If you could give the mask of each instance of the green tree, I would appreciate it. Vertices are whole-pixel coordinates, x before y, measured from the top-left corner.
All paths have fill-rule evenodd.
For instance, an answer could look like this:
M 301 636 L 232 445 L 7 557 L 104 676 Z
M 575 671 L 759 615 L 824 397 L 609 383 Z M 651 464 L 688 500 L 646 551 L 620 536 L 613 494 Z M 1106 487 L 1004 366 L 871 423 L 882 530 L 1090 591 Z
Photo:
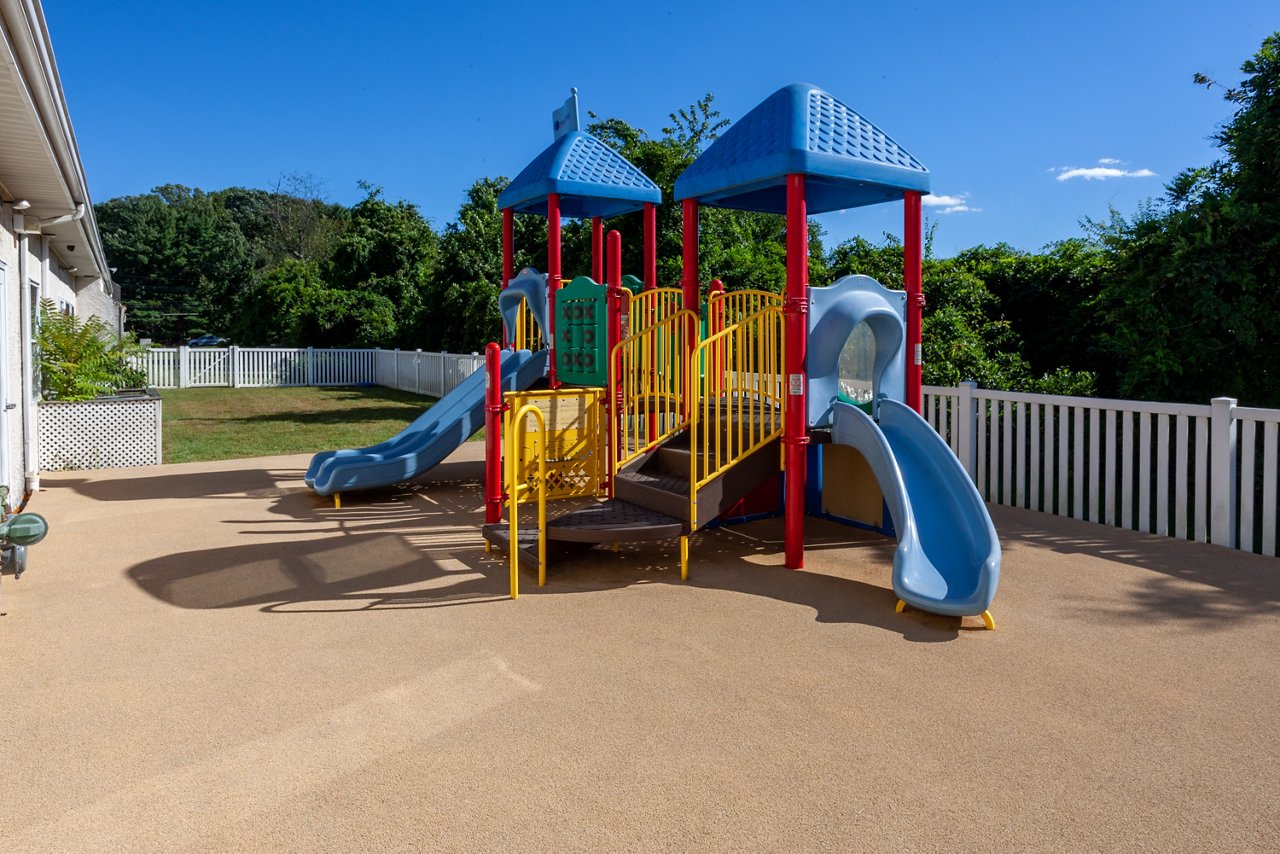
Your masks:
M 147 194 L 113 199 L 94 207 L 105 249 L 130 310 L 131 324 L 138 335 L 175 343 L 197 326 L 222 332 L 242 293 L 252 283 L 254 260 L 249 245 L 228 212 L 208 193 L 179 185 L 164 185 Z
M 1137 398 L 1202 401 L 1215 395 L 1232 395 L 1252 405 L 1280 407 L 1280 186 L 1280 33 L 1267 36 L 1257 54 L 1242 65 L 1246 78 L 1223 95 L 1236 109 L 1215 139 L 1225 156 L 1208 167 L 1184 170 L 1169 183 L 1162 201 L 1142 207 L 1131 221 L 1114 212 L 1108 222 L 1088 223 L 1093 237 L 1111 254 L 1112 265 L 1098 299 L 1100 318 L 1106 329 L 1101 346 L 1114 366 L 1113 392 Z M 1197 74 L 1194 81 L 1218 88 L 1217 83 Z
M 73 315 L 60 312 L 52 300 L 45 299 L 40 302 L 37 341 L 42 396 L 46 399 L 72 401 L 89 399 L 121 389 L 142 387 L 147 383 L 145 374 L 135 366 L 134 359 L 143 352 L 132 336 L 114 337 L 100 318 L 93 315 L 82 321 Z
M 389 320 L 386 336 L 378 342 L 384 346 L 415 346 L 412 335 L 424 310 L 424 297 L 438 260 L 439 238 L 415 206 L 405 201 L 390 203 L 382 199 L 382 189 L 362 182 L 366 197 L 351 209 L 349 226 L 337 241 L 326 271 L 326 279 L 332 289 L 359 296 L 353 302 L 345 298 L 338 300 L 333 306 L 365 300 L 391 307 L 390 318 L 384 318 L 381 309 L 374 313 L 381 319 L 368 329 L 383 327 L 383 320 Z

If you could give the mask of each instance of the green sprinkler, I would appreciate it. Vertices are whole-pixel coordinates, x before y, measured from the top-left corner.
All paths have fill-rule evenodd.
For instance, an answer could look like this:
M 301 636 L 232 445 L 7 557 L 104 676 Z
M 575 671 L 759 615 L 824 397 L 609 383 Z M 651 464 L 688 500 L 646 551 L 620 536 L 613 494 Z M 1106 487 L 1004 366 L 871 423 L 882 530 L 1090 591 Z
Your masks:
M 3 565 L 12 567 L 15 578 L 19 578 L 26 568 L 26 547 L 39 543 L 48 534 L 48 522 L 37 513 L 21 513 L 0 516 L 0 553 L 3 557 Z M 7 486 L 0 486 L 0 513 L 2 513 L 7 501 L 9 490 Z

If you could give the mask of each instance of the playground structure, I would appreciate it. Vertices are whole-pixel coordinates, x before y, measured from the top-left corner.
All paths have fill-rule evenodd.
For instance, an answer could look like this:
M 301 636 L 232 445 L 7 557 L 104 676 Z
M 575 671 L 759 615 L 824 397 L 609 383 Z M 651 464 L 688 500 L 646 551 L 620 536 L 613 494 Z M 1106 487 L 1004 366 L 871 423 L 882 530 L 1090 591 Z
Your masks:
M 683 213 L 683 264 L 680 288 L 660 287 L 656 277 L 656 185 L 622 156 L 577 127 L 576 93 L 556 115 L 556 139 L 520 173 L 498 199 L 503 217 L 503 341 L 487 346 L 483 401 L 477 380 L 436 404 L 442 416 L 375 448 L 316 456 L 307 482 L 331 495 L 341 488 L 327 470 L 369 471 L 364 483 L 348 477 L 352 489 L 436 461 L 476 429 L 481 408 L 486 431 L 485 540 L 509 553 L 512 597 L 517 597 L 521 564 L 545 584 L 548 561 L 591 546 L 678 539 L 682 580 L 689 576 L 690 537 L 706 527 L 768 515 L 784 516 L 786 566 L 803 568 L 805 515 L 821 516 L 897 538 L 892 578 L 899 605 L 955 616 L 980 615 L 989 629 L 1001 550 L 985 505 L 949 447 L 921 417 L 921 197 L 929 191 L 929 171 L 886 134 L 820 88 L 797 83 L 780 89 L 730 127 L 675 182 Z M 848 276 L 826 287 L 808 286 L 808 215 L 898 200 L 904 200 L 904 291 L 888 290 L 866 276 Z M 715 279 L 704 290 L 698 264 L 699 207 L 716 206 L 786 215 L 786 292 L 728 291 Z M 548 217 L 547 271 L 514 270 L 513 224 L 516 213 Z M 561 268 L 561 219 L 567 216 L 592 222 L 592 275 L 566 279 Z M 620 232 L 603 233 L 604 218 L 642 213 L 644 270 L 639 279 L 622 274 Z M 570 497 L 586 504 L 548 519 L 546 502 Z M 537 503 L 537 526 L 520 526 L 520 506 L 525 500 Z M 379 469 L 388 453 L 397 462 Z

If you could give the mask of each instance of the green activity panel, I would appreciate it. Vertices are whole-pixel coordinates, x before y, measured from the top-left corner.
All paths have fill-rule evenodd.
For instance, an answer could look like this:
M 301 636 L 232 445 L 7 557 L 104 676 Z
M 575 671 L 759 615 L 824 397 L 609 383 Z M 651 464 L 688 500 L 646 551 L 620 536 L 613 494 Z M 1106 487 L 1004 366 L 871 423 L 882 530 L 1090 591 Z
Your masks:
M 588 386 L 604 386 L 607 382 L 607 308 L 605 287 L 586 276 L 579 276 L 555 293 L 557 378 L 564 383 Z

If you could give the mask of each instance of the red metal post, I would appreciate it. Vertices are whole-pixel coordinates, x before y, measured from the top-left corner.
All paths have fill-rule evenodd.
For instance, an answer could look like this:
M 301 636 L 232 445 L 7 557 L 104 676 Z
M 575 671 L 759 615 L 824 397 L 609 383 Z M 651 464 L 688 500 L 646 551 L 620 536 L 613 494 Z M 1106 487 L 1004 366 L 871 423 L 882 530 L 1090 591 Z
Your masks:
M 608 235 L 608 246 L 607 331 L 608 358 L 612 360 L 614 348 L 622 339 L 621 311 L 622 305 L 622 245 L 620 232 L 612 229 Z M 616 459 L 621 438 L 622 388 L 610 382 L 606 390 L 607 397 L 609 460 Z M 614 492 L 613 465 L 607 465 L 607 494 L 612 499 Z M 614 372 L 610 371 L 611 380 Z
M 513 276 L 513 227 L 514 211 L 510 207 L 502 209 L 502 242 L 503 248 L 502 279 L 499 289 L 505 289 Z M 502 344 L 504 348 L 509 344 L 513 344 L 515 339 L 515 330 L 507 330 L 504 322 Z
M 922 414 L 922 313 L 925 302 L 922 284 L 922 197 L 919 192 L 907 191 L 904 195 L 904 284 L 907 296 L 906 338 L 908 347 L 906 373 L 906 405 Z
M 657 238 L 656 205 L 652 203 L 645 203 L 643 213 L 643 224 L 644 262 L 643 277 L 645 289 L 657 288 Z
M 684 199 L 683 204 L 683 226 L 682 307 L 696 313 L 700 311 L 698 242 L 699 222 L 699 202 L 694 199 Z
M 709 314 L 707 320 L 708 337 L 717 334 L 725 329 L 725 316 L 723 300 L 717 300 L 713 309 L 712 307 L 712 298 L 724 292 L 724 284 L 717 278 L 712 280 L 709 286 L 708 300 Z M 716 373 L 719 377 L 724 377 L 724 358 L 725 348 L 722 342 L 714 346 L 714 364 Z M 721 387 L 723 392 L 724 388 L 722 383 Z
M 486 346 L 485 355 L 486 378 L 485 395 L 485 520 L 487 524 L 495 524 L 501 520 L 503 499 L 501 420 L 503 410 L 500 360 L 502 351 L 496 343 L 491 342 Z
M 786 340 L 784 363 L 786 390 L 786 408 L 783 437 L 786 481 L 784 501 L 784 546 L 786 567 L 797 569 L 804 568 L 804 529 L 807 444 L 807 379 L 805 371 L 808 324 L 807 278 L 808 236 L 804 175 L 790 173 L 787 178 L 786 243 L 786 295 L 784 305 L 784 324 Z
M 592 217 L 592 279 L 598 283 L 604 283 L 605 257 L 603 223 L 601 217 Z
M 560 199 L 558 194 L 552 193 L 547 196 L 548 242 L 547 281 L 548 301 L 547 312 L 548 329 L 544 333 L 550 350 L 548 378 L 552 389 L 559 388 L 560 384 L 557 378 L 555 333 L 556 321 L 556 293 L 560 287 L 561 273 L 561 228 Z

